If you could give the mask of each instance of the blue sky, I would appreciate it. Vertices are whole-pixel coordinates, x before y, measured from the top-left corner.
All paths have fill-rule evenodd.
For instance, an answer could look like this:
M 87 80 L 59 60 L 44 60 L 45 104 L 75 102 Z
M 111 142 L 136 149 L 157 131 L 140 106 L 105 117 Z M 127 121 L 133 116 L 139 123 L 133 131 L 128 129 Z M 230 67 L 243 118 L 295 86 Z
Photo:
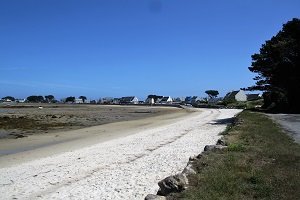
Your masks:
M 84 95 L 93 99 L 108 96 L 118 97 L 122 96 L 133 95 L 144 98 L 149 94 L 153 94 L 177 96 L 187 96 L 192 95 L 205 96 L 204 90 L 215 89 L 224 95 L 229 91 L 252 85 L 254 75 L 247 70 L 251 63 L 251 55 L 257 52 L 263 43 L 277 33 L 281 28 L 283 24 L 295 17 L 300 18 L 300 0 L 230 0 L 226 1 L 182 0 L 44 0 L 0 0 L 0 97 L 10 95 L 19 98 L 24 98 L 30 95 L 45 95 L 52 94 L 58 99 L 63 97 Z

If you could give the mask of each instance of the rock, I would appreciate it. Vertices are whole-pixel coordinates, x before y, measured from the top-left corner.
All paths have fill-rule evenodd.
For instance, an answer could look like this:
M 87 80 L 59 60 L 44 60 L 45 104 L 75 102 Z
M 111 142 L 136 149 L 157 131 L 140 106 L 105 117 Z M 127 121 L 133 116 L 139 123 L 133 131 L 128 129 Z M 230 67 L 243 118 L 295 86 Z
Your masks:
M 188 164 L 184 169 L 182 172 L 182 174 L 186 175 L 197 174 L 197 172 L 192 168 L 192 164 Z
M 200 154 L 195 158 L 200 159 L 204 156 L 201 154 Z
M 162 196 L 155 195 L 151 194 L 148 194 L 145 198 L 145 200 L 166 200 L 166 197 Z
M 184 174 L 180 173 L 173 176 L 170 176 L 159 182 L 158 184 L 160 188 L 157 194 L 160 195 L 165 196 L 171 193 L 177 193 L 182 191 L 185 190 L 188 183 L 188 179 L 187 178 Z
M 217 145 L 206 145 L 204 149 L 205 152 L 210 151 L 221 150 L 227 148 L 227 146 Z
M 198 156 L 192 156 L 189 158 L 189 162 L 193 162 L 197 160 L 198 160 Z
M 225 141 L 224 138 L 222 138 L 218 140 L 216 144 L 217 145 L 227 146 Z

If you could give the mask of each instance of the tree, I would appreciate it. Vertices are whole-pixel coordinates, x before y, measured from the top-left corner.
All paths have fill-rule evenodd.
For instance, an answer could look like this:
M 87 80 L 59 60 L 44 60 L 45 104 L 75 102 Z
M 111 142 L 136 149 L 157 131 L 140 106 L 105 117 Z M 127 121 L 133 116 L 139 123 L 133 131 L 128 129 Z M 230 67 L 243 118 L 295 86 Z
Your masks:
M 282 109 L 296 112 L 300 112 L 300 105 L 297 97 L 300 96 L 300 45 L 300 19 L 295 18 L 283 25 L 283 28 L 274 36 L 269 40 L 265 42 L 260 49 L 260 52 L 252 55 L 252 66 L 248 68 L 251 72 L 259 74 L 253 79 L 256 80 L 256 85 L 247 88 L 247 90 L 258 90 L 263 91 L 267 94 L 264 95 L 265 107 L 272 104 L 276 107 Z
M 67 97 L 65 101 L 66 102 L 70 102 L 74 103 L 75 101 L 75 97 L 69 96 L 71 97 Z
M 6 100 L 15 101 L 15 98 L 11 96 L 5 96 L 7 97 L 3 97 L 2 100 Z
M 53 95 L 46 95 L 45 98 L 45 100 L 49 103 L 54 101 L 55 99 Z
M 44 102 L 44 97 L 42 96 L 37 96 L 33 95 L 28 97 L 27 96 L 27 101 L 33 103 L 39 103 Z
M 79 99 L 82 99 L 83 103 L 87 100 L 87 97 L 85 96 L 80 96 Z
M 216 90 L 208 90 L 204 92 L 210 97 L 210 99 L 217 97 L 219 94 L 220 93 Z

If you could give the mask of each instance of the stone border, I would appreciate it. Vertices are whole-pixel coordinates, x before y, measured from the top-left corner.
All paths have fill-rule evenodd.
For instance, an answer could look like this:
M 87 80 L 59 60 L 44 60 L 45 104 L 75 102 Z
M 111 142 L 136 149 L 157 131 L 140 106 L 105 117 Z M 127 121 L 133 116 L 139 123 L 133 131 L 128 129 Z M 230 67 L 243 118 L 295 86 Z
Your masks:
M 223 137 L 217 141 L 216 145 L 206 145 L 203 152 L 200 154 L 196 156 L 190 157 L 186 167 L 184 168 L 182 172 L 175 175 L 170 176 L 158 182 L 159 190 L 156 195 L 152 194 L 148 194 L 145 198 L 145 200 L 167 200 L 166 196 L 167 196 L 172 193 L 178 193 L 183 191 L 188 188 L 189 183 L 188 176 L 193 174 L 197 174 L 197 173 L 193 168 L 193 163 L 198 160 L 202 158 L 203 153 L 209 153 L 207 152 L 222 150 L 228 148 L 228 147 L 225 141 L 224 137 Z

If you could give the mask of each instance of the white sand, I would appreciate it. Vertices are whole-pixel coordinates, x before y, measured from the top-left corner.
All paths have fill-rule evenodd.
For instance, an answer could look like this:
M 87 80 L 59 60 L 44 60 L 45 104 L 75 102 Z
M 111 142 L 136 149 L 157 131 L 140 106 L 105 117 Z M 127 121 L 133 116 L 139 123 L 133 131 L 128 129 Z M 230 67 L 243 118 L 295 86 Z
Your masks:
M 146 129 L 134 134 L 68 152 L 63 153 L 18 164 L 0 169 L 0 199 L 102 199 L 125 200 L 143 199 L 148 193 L 155 193 L 158 189 L 157 182 L 165 177 L 179 172 L 185 167 L 189 157 L 200 153 L 206 144 L 214 144 L 220 136 L 218 134 L 224 130 L 227 125 L 221 124 L 215 124 L 213 120 L 231 118 L 241 110 L 225 110 L 204 109 L 198 115 L 190 115 L 185 118 L 167 125 Z

